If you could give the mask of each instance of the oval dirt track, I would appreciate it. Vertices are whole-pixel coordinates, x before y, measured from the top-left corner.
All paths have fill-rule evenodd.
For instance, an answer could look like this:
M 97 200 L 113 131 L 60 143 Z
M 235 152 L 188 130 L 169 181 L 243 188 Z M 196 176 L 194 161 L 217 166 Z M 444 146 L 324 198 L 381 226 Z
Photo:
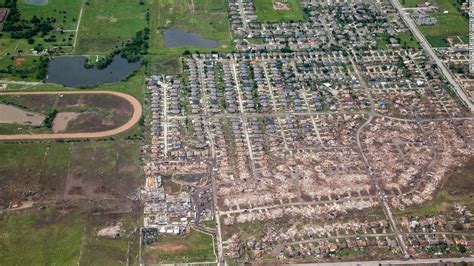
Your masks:
M 133 107 L 133 113 L 131 118 L 128 122 L 117 128 L 105 131 L 86 133 L 65 133 L 31 134 L 2 135 L 0 135 L 0 140 L 30 140 L 53 139 L 70 139 L 93 138 L 101 138 L 116 135 L 125 132 L 136 124 L 140 119 L 142 115 L 142 107 L 140 103 L 137 99 L 130 95 L 123 93 L 111 91 L 48 91 L 46 92 L 2 92 L 0 95 L 45 95 L 88 94 L 108 94 L 123 98 L 129 102 Z

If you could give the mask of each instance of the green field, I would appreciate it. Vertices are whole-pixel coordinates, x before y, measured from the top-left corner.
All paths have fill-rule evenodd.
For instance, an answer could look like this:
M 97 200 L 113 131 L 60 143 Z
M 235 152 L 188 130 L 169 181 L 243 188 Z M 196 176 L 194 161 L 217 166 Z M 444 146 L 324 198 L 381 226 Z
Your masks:
M 80 203 L 79 205 L 69 205 L 65 208 L 59 208 L 49 207 L 41 210 L 33 209 L 12 212 L 0 215 L 0 265 L 74 265 L 78 264 L 85 265 L 123 265 L 127 262 L 128 250 L 128 236 L 138 225 L 137 213 L 128 213 L 111 216 L 101 214 L 91 215 L 89 207 Z M 122 222 L 125 233 L 117 238 L 97 237 L 97 231 L 115 222 Z M 131 242 L 130 259 L 132 265 L 137 265 L 138 244 L 139 240 L 138 233 L 133 233 L 130 238 Z
M 216 260 L 214 253 L 214 249 L 212 236 L 199 232 L 193 229 L 192 229 L 184 235 L 179 236 L 163 235 L 159 235 L 158 242 L 150 246 L 147 246 L 145 250 L 144 260 L 150 264 L 163 263 L 175 263 L 198 262 L 212 262 Z
M 281 1 L 273 0 L 254 0 L 254 3 L 256 10 L 257 15 L 260 21 L 265 22 L 279 22 L 300 21 L 304 19 L 304 14 L 302 10 L 300 5 L 299 0 L 279 0 Z M 276 10 L 274 7 L 274 2 L 279 2 L 287 4 L 288 10 Z
M 23 0 L 17 0 L 17 6 L 20 13 L 21 19 L 30 20 L 34 17 L 45 18 L 52 18 L 57 21 L 53 23 L 54 29 L 61 29 L 67 31 L 53 31 L 46 35 L 37 35 L 29 41 L 25 39 L 14 39 L 10 38 L 10 33 L 4 32 L 0 39 L 0 71 L 0 79 L 23 80 L 38 80 L 35 76 L 35 70 L 39 65 L 35 62 L 39 59 L 32 55 L 34 50 L 40 52 L 51 47 L 56 47 L 55 53 L 67 53 L 71 51 L 80 10 L 82 1 L 76 0 L 50 0 L 48 4 L 44 6 L 29 5 Z M 3 73 L 6 68 L 12 68 L 14 73 Z M 18 58 L 26 61 L 20 64 L 14 60 Z
M 81 241 L 84 225 L 80 217 L 77 213 L 61 214 L 52 209 L 48 209 L 40 211 L 25 211 L 2 215 L 0 217 L 0 264 L 5 265 L 74 265 L 79 259 Z
M 18 6 L 21 12 L 22 18 L 26 19 L 30 19 L 34 16 L 46 18 L 47 17 L 51 17 L 57 19 L 56 26 L 61 28 L 65 30 L 76 30 L 77 20 L 79 16 L 82 0 L 49 0 L 47 5 L 42 6 L 26 4 L 24 0 L 17 0 Z
M 39 44 L 45 49 L 52 45 L 57 46 L 63 46 L 64 53 L 65 52 L 69 51 L 71 45 L 75 34 L 75 31 L 80 11 L 82 1 L 76 0 L 49 0 L 48 4 L 44 6 L 29 5 L 23 0 L 18 0 L 17 5 L 22 19 L 31 20 L 34 16 L 45 18 L 53 18 L 57 21 L 53 24 L 56 29 L 62 29 L 67 31 L 65 32 L 53 32 L 46 36 L 42 37 L 38 36 L 34 38 L 35 42 L 31 45 L 25 40 L 10 39 L 7 32 L 2 34 L 5 35 L 0 38 L 0 57 L 9 54 L 13 55 L 20 51 L 24 53 L 29 54 L 33 48 L 37 48 Z M 46 42 L 44 38 L 54 36 L 55 36 L 56 41 L 52 42 Z
M 416 39 L 411 33 L 412 32 L 408 32 L 404 33 L 400 33 L 398 36 L 399 41 L 401 46 L 404 47 L 418 49 L 420 48 L 420 45 Z
M 447 38 L 452 37 L 457 38 L 458 35 L 464 42 L 468 42 L 468 36 L 469 30 L 468 19 L 462 15 L 458 9 L 460 6 L 456 0 L 434 0 L 428 1 L 439 7 L 440 11 L 432 14 L 439 22 L 433 26 L 418 26 L 433 47 L 444 47 L 448 46 Z M 402 6 L 410 8 L 415 7 L 418 4 L 427 2 L 424 0 L 401 0 Z M 444 14 L 443 11 L 448 11 L 448 14 Z
M 127 41 L 133 37 L 135 33 L 144 29 L 146 25 L 146 5 L 140 5 L 138 0 L 92 0 L 85 6 L 78 37 L 78 43 L 74 54 L 105 54 L 109 53 L 114 49 Z
M 167 73 L 174 74 L 180 72 L 179 57 L 187 50 L 192 52 L 196 51 L 207 52 L 215 51 L 224 52 L 232 51 L 233 47 L 227 10 L 227 1 L 223 0 L 206 0 L 194 1 L 194 9 L 190 0 L 150 0 L 151 4 L 150 11 L 151 18 L 150 25 L 151 29 L 159 29 L 156 31 L 152 30 L 151 35 L 151 40 L 149 52 L 151 56 L 150 70 L 156 73 Z M 202 37 L 218 41 L 220 47 L 213 49 L 209 49 L 194 47 L 180 47 L 168 48 L 164 47 L 163 31 L 167 29 L 180 29 L 189 32 L 198 34 Z

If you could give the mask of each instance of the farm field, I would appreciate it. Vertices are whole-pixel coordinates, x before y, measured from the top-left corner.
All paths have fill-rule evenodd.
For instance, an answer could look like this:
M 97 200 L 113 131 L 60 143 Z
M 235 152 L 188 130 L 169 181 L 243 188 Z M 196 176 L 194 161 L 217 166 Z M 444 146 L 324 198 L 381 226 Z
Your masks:
M 433 26 L 418 26 L 433 47 L 444 47 L 448 46 L 447 38 L 451 37 L 455 39 L 460 38 L 464 43 L 468 42 L 469 25 L 467 17 L 464 17 L 459 10 L 460 4 L 455 0 L 435 0 L 430 2 L 440 8 L 439 12 L 431 13 L 439 22 Z M 417 0 L 402 0 L 401 3 L 404 7 L 411 8 L 416 7 L 417 4 L 424 3 L 427 1 Z M 444 15 L 444 11 L 449 12 Z
M 144 260 L 152 264 L 157 263 L 172 263 L 177 261 L 184 262 L 211 262 L 215 261 L 214 249 L 213 245 L 212 236 L 199 232 L 193 229 L 192 229 L 183 236 L 176 236 L 160 235 L 158 242 L 152 245 L 147 247 L 145 251 Z
M 254 0 L 255 10 L 256 8 L 257 15 L 260 21 L 265 22 L 279 22 L 300 21 L 304 19 L 304 15 L 298 0 L 291 0 L 287 1 L 286 6 L 287 4 L 287 9 L 283 9 L 279 10 L 274 8 L 274 3 L 279 1 L 273 0 Z M 284 3 L 284 1 L 281 2 Z
M 107 54 L 132 38 L 136 32 L 143 30 L 146 26 L 146 17 L 147 7 L 134 0 L 104 0 L 100 1 L 91 1 L 85 5 L 82 19 L 78 35 L 78 41 L 75 53 L 80 55 L 99 54 L 97 55 Z

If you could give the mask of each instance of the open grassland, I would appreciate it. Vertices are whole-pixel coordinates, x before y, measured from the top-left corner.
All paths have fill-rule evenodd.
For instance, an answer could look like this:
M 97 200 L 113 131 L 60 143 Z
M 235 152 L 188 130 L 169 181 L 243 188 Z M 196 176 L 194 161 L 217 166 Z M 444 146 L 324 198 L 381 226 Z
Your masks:
M 92 208 L 81 203 L 70 205 L 64 205 L 39 209 L 30 209 L 0 214 L 0 264 L 5 265 L 74 265 L 78 264 L 87 265 L 125 265 L 128 256 L 132 265 L 137 265 L 137 260 L 139 236 L 134 230 L 138 225 L 138 213 L 131 212 L 106 214 L 110 211 L 110 203 L 102 203 Z M 98 237 L 96 232 L 106 227 L 121 222 L 123 232 L 116 238 L 106 237 Z M 128 252 L 128 242 L 130 238 L 131 248 Z
M 212 262 L 216 260 L 214 253 L 214 249 L 212 236 L 197 231 L 192 229 L 184 235 L 179 236 L 163 235 L 159 235 L 158 242 L 150 246 L 147 246 L 145 251 L 144 258 L 146 262 L 151 264 L 162 263 L 177 263 L 200 262 Z
M 142 171 L 139 160 L 140 154 L 140 144 L 132 141 L 95 141 L 73 142 L 54 141 L 41 143 L 0 143 L 0 158 L 2 162 L 0 166 L 0 181 L 2 185 L 2 192 L 0 196 L 0 206 L 6 207 L 12 202 L 22 201 L 24 193 L 30 191 L 36 192 L 34 201 L 65 199 L 73 199 L 124 198 L 132 194 L 142 183 Z
M 52 209 L 38 211 L 34 210 L 17 212 L 0 215 L 0 264 L 5 265 L 74 265 L 79 259 L 81 240 L 81 236 L 83 233 L 83 222 L 77 213 L 71 213 L 64 215 Z
M 194 6 L 191 0 L 149 0 L 151 4 L 150 11 L 151 42 L 149 51 L 151 54 L 151 65 L 150 70 L 162 73 L 179 73 L 180 69 L 179 58 L 185 50 L 194 51 L 208 52 L 215 51 L 224 52 L 232 50 L 232 40 L 230 30 L 229 20 L 227 12 L 227 2 L 224 0 L 206 0 L 194 1 Z M 180 47 L 168 48 L 164 47 L 164 43 L 163 32 L 167 29 L 180 29 L 187 32 L 199 34 L 201 37 L 218 41 L 219 47 L 212 49 L 193 47 Z
M 34 5 L 26 4 L 24 0 L 18 0 L 17 3 L 21 13 L 22 18 L 26 19 L 30 19 L 34 17 L 33 16 L 46 18 L 49 17 L 56 19 L 56 26 L 65 30 L 75 30 L 81 6 L 83 1 L 81 0 L 49 0 L 47 5 Z
M 115 214 L 97 213 L 88 216 L 86 220 L 85 233 L 80 264 L 85 265 L 123 265 L 127 263 L 127 257 L 129 257 L 131 265 L 138 265 L 139 233 L 135 229 L 139 227 L 140 215 L 139 208 L 128 213 Z M 97 232 L 102 229 L 118 222 L 122 224 L 122 229 L 126 231 L 116 238 L 106 237 L 97 237 Z M 130 238 L 130 253 L 128 255 L 128 244 Z
M 447 38 L 452 37 L 457 38 L 458 35 L 464 42 L 468 41 L 468 36 L 469 30 L 468 19 L 461 14 L 459 10 L 460 4 L 455 0 L 433 0 L 429 2 L 439 7 L 440 8 L 439 12 L 431 13 L 439 22 L 433 26 L 418 26 L 432 46 L 437 47 L 443 47 L 448 46 Z M 428 2 L 424 0 L 400 0 L 401 4 L 405 7 L 410 8 L 416 7 L 417 4 Z M 443 11 L 448 11 L 448 13 L 444 15 Z
M 146 19 L 147 5 L 141 5 L 139 0 L 91 0 L 85 6 L 78 37 L 78 45 L 75 52 L 77 54 L 106 54 L 110 52 L 133 37 L 139 31 L 143 30 L 146 25 Z
M 304 19 L 304 14 L 302 10 L 300 5 L 299 0 L 278 1 L 279 0 L 254 0 L 254 3 L 257 15 L 260 21 L 265 22 L 279 22 L 300 21 Z M 279 2 L 287 4 L 288 9 L 284 10 L 279 10 L 274 8 L 274 2 Z

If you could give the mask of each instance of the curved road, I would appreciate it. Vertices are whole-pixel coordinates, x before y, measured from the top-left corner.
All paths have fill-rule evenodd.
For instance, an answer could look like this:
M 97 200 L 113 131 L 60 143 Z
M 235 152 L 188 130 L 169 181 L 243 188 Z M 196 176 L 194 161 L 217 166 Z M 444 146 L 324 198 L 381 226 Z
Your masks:
M 85 133 L 59 133 L 37 134 L 27 134 L 5 135 L 0 135 L 0 140 L 31 140 L 54 139 L 70 139 L 93 138 L 101 138 L 116 135 L 124 132 L 133 127 L 140 119 L 142 115 L 142 107 L 140 103 L 137 99 L 130 95 L 123 93 L 111 91 L 50 91 L 44 92 L 2 92 L 0 95 L 53 95 L 57 94 L 61 95 L 70 94 L 108 94 L 123 98 L 131 104 L 134 110 L 131 118 L 128 122 L 117 128 L 105 131 Z

